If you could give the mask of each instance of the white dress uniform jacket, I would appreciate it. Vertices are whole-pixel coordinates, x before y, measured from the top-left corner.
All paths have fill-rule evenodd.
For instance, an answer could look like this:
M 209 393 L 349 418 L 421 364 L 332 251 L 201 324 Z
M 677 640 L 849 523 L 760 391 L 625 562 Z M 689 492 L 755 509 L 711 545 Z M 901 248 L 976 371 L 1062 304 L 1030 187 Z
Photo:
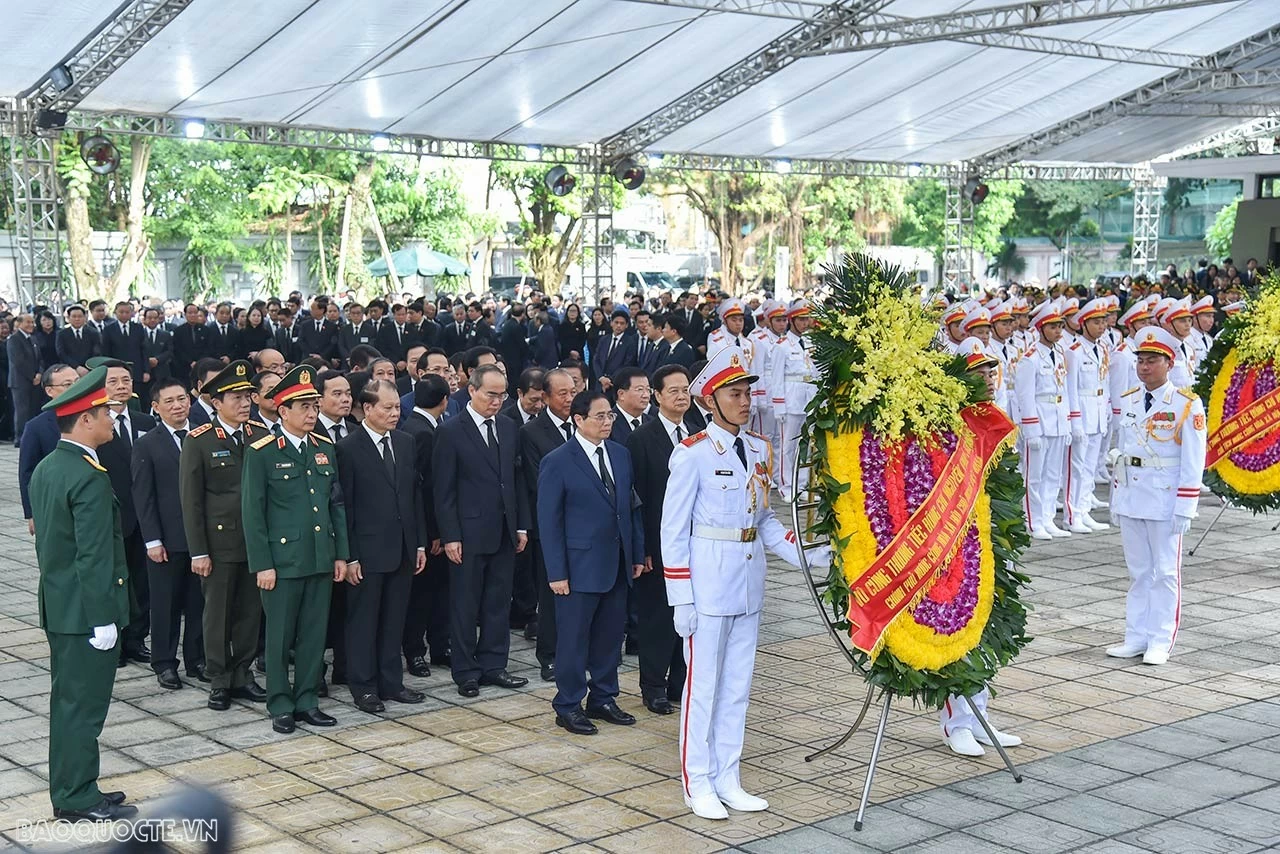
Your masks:
M 1068 451 L 1068 468 L 1064 514 L 1069 527 L 1087 523 L 1083 518 L 1091 511 L 1095 477 L 1101 451 L 1109 435 L 1111 416 L 1109 379 L 1110 354 L 1103 338 L 1091 343 L 1085 336 L 1079 336 L 1069 349 L 1067 386 L 1073 429 L 1077 435 Z
M 770 372 L 767 384 L 775 415 L 779 424 L 780 452 L 779 488 L 784 500 L 793 500 L 808 484 L 808 470 L 801 470 L 797 483 L 792 484 L 795 456 L 798 451 L 800 434 L 805 417 L 806 408 L 815 395 L 818 372 L 809 352 L 807 341 L 790 330 L 776 344 L 770 356 Z

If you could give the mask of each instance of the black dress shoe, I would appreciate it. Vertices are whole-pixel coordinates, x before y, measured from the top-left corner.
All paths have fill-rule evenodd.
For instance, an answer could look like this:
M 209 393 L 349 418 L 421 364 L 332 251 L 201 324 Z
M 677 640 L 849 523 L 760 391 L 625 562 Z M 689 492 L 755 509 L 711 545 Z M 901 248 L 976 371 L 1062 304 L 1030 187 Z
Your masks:
M 585 713 L 588 718 L 603 720 L 612 724 L 628 726 L 636 723 L 635 717 L 619 708 L 615 702 L 610 703 L 597 707 L 589 707 Z
M 322 679 L 317 687 L 316 692 L 318 697 L 325 698 L 329 697 L 329 691 L 327 683 Z
M 272 728 L 275 732 L 285 734 L 294 732 L 296 728 L 295 721 L 293 715 L 287 713 L 280 715 L 272 716 Z
M 208 708 L 221 711 L 229 709 L 231 696 L 229 689 L 214 689 L 209 693 L 208 704 Z
M 151 663 L 151 653 L 148 647 L 144 644 L 139 644 L 138 646 L 130 648 L 126 648 L 123 653 L 124 658 L 141 663 Z
M 323 712 L 317 708 L 304 711 L 295 711 L 293 717 L 298 722 L 307 724 L 311 726 L 324 727 L 330 727 L 336 725 L 337 722 L 335 718 Z
M 479 692 L 478 682 L 475 680 L 466 680 L 458 686 L 458 693 L 464 697 L 474 697 L 478 696 Z
M 430 668 L 424 656 L 415 656 L 407 661 L 407 672 L 416 677 L 430 677 Z
M 643 704 L 650 712 L 661 715 L 669 715 L 676 712 L 676 708 L 666 697 L 661 697 L 656 699 L 646 699 Z
M 181 689 L 184 685 L 179 678 L 176 670 L 172 668 L 167 668 L 157 673 L 157 680 L 159 685 L 163 688 L 171 690 Z
M 522 687 L 528 684 L 528 680 L 523 677 L 517 677 L 510 675 L 506 670 L 502 670 L 495 673 L 483 675 L 480 680 L 480 684 L 506 688 L 511 689 Z
M 624 654 L 626 655 L 633 656 L 638 655 L 639 650 L 638 645 L 638 641 L 636 638 L 628 636 L 625 641 L 624 646 Z
M 360 711 L 368 713 L 379 713 L 385 711 L 385 706 L 375 693 L 367 693 L 361 695 L 355 699 L 355 705 Z
M 538 625 L 536 620 L 528 622 L 524 629 L 523 635 L 525 639 L 532 641 L 536 641 L 538 634 Z
M 267 691 L 255 681 L 251 679 L 247 684 L 239 687 L 230 689 L 230 697 L 238 699 L 244 699 L 254 702 L 265 702 L 267 698 Z
M 434 666 L 444 667 L 448 668 L 451 664 L 451 657 L 449 653 L 438 654 L 440 655 L 433 654 L 430 658 L 430 664 Z
M 54 809 L 54 816 L 56 820 L 72 822 L 89 821 L 110 821 L 134 817 L 138 811 L 136 805 L 112 804 L 105 798 L 97 804 L 84 810 Z
M 397 693 L 389 695 L 381 695 L 381 699 L 391 701 L 408 704 L 418 704 L 423 702 L 426 694 L 407 687 L 403 687 Z
M 556 663 L 553 662 L 542 665 L 541 668 L 540 677 L 542 682 L 554 682 L 556 677 L 555 664 Z
M 598 728 L 587 719 L 580 709 L 572 711 L 567 714 L 556 714 L 556 725 L 574 734 L 583 735 L 593 735 L 598 733 Z
M 186 674 L 189 678 L 193 678 L 204 683 L 208 683 L 212 680 L 206 675 L 206 669 L 204 664 L 199 664 L 194 667 L 190 667 L 186 670 Z
M 126 800 L 126 794 L 122 791 L 115 791 L 111 792 L 103 792 L 102 794 L 104 799 L 109 803 L 113 805 L 120 805 Z

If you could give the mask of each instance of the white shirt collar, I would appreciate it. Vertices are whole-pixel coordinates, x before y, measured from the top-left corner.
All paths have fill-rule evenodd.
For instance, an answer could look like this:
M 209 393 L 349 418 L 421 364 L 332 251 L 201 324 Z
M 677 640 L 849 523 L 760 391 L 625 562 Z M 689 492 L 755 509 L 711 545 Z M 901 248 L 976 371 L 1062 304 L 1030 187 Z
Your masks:
M 548 416 L 558 431 L 563 432 L 563 425 L 569 422 L 556 416 L 549 408 L 546 411 Z M 572 423 L 571 425 L 570 424 L 572 430 Z
M 241 432 L 241 428 L 234 428 L 229 425 L 218 416 L 215 416 L 216 423 L 228 434 L 238 434 Z
M 387 433 L 380 434 L 370 427 L 367 420 L 360 423 L 373 442 L 375 446 L 378 446 L 384 436 L 390 435 Z
M 679 427 L 686 438 L 689 432 L 687 427 L 682 422 L 678 423 L 670 421 L 659 411 L 658 416 L 663 425 L 664 429 L 668 436 L 672 437 L 674 443 L 674 431 Z
M 319 413 L 318 417 L 321 424 L 325 427 L 327 431 L 332 431 L 333 427 L 337 425 L 338 423 L 322 413 Z
M 208 416 L 211 420 L 216 418 L 216 412 L 212 406 L 206 402 L 203 398 L 197 397 L 197 402 L 205 411 Z
M 71 444 L 80 449 L 97 464 L 100 464 L 96 450 L 80 443 L 62 436 L 60 440 Z
M 300 451 L 305 444 L 307 437 L 297 437 L 288 430 L 282 427 L 282 434 L 292 445 L 294 449 Z
M 426 409 L 414 407 L 413 412 L 417 413 L 424 417 L 433 427 L 439 425 L 439 419 Z
M 169 426 L 168 423 L 161 420 L 161 422 L 170 433 L 170 434 L 176 438 L 176 432 L 179 430 L 190 431 L 190 426 L 189 421 L 183 423 L 180 427 L 176 428 Z
M 479 414 L 469 402 L 464 409 L 470 416 L 483 437 L 487 440 L 487 434 L 485 428 L 485 420 L 491 420 Z M 495 436 L 496 434 L 496 424 L 495 426 Z

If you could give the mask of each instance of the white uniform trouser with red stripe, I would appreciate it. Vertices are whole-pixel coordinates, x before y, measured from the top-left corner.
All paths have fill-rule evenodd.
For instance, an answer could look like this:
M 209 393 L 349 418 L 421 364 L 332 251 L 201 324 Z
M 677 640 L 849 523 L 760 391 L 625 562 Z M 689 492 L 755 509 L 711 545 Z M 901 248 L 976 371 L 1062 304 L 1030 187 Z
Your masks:
M 1182 537 L 1173 533 L 1171 520 L 1148 520 L 1116 515 L 1120 528 L 1123 550 L 1131 581 L 1126 600 L 1126 622 L 1125 645 L 1129 647 L 1171 651 L 1175 642 L 1180 618 L 1180 578 Z
M 1067 486 L 1064 507 L 1064 519 L 1068 526 L 1077 524 L 1081 515 L 1089 513 L 1092 508 L 1091 499 L 1094 493 L 1095 483 L 1095 472 L 1099 449 L 1106 437 L 1105 433 L 1085 433 L 1082 441 L 1075 441 L 1067 448 L 1068 460 Z
M 1063 468 L 1065 460 L 1066 436 L 1043 436 L 1040 450 L 1031 450 L 1024 442 L 1022 458 L 1024 479 L 1027 487 L 1025 505 L 1028 523 L 1032 528 L 1045 529 L 1056 515 L 1056 498 L 1063 485 Z
M 985 732 L 967 703 L 958 695 L 950 695 L 939 712 L 939 720 L 944 737 L 948 737 L 958 729 L 969 729 L 977 735 Z M 990 721 L 987 712 L 987 706 L 990 695 L 988 689 L 984 687 L 980 692 L 970 697 L 970 701 L 977 707 L 980 713 Z
M 698 613 L 695 632 L 683 641 L 687 675 L 682 699 L 679 744 L 684 795 L 688 798 L 740 788 L 739 767 L 745 731 L 745 720 L 754 665 L 760 616 L 759 611 L 738 616 L 715 616 Z
M 772 407 L 768 405 L 761 405 L 760 407 L 752 410 L 751 420 L 752 430 L 766 437 L 773 448 L 778 449 L 781 445 L 778 420 Z M 772 475 L 772 483 L 775 488 L 781 488 L 781 482 L 780 478 L 783 467 L 780 459 L 775 459 Z
M 795 501 L 800 492 L 807 488 L 810 471 L 806 468 L 800 469 L 797 476 L 793 471 L 799 448 L 799 442 L 805 419 L 805 414 L 786 414 L 779 417 L 780 425 L 780 457 L 781 469 L 779 479 L 780 484 L 779 489 L 785 501 Z

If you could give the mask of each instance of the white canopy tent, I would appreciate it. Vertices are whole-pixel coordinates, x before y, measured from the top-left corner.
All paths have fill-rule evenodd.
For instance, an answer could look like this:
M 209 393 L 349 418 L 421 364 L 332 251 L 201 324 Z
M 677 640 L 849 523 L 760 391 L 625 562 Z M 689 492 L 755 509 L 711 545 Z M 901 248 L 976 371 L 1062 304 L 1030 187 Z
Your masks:
M 111 126 L 110 116 L 146 117 L 128 126 L 154 133 L 180 133 L 183 119 L 199 119 L 228 137 L 299 141 L 280 128 L 321 132 L 335 146 L 383 133 L 382 147 L 456 142 L 460 153 L 493 153 L 492 144 L 560 146 L 598 173 L 617 156 L 666 155 L 672 164 L 720 168 L 789 168 L 830 173 L 939 174 L 955 184 L 955 249 L 963 239 L 964 202 L 958 190 L 966 176 L 1071 162 L 1070 175 L 1127 178 L 1154 187 L 1149 161 L 1194 148 L 1206 138 L 1273 136 L 1280 128 L 1280 8 L 1278 0 L 1033 0 L 1014 5 L 984 0 L 409 0 L 127 0 L 105 17 L 100 4 L 84 0 L 7 0 L 0 14 L 0 98 L 12 99 L 7 122 L 14 137 L 26 138 L 41 109 L 71 113 L 64 126 Z M 31 175 L 41 161 L 29 146 L 19 146 L 15 175 Z

